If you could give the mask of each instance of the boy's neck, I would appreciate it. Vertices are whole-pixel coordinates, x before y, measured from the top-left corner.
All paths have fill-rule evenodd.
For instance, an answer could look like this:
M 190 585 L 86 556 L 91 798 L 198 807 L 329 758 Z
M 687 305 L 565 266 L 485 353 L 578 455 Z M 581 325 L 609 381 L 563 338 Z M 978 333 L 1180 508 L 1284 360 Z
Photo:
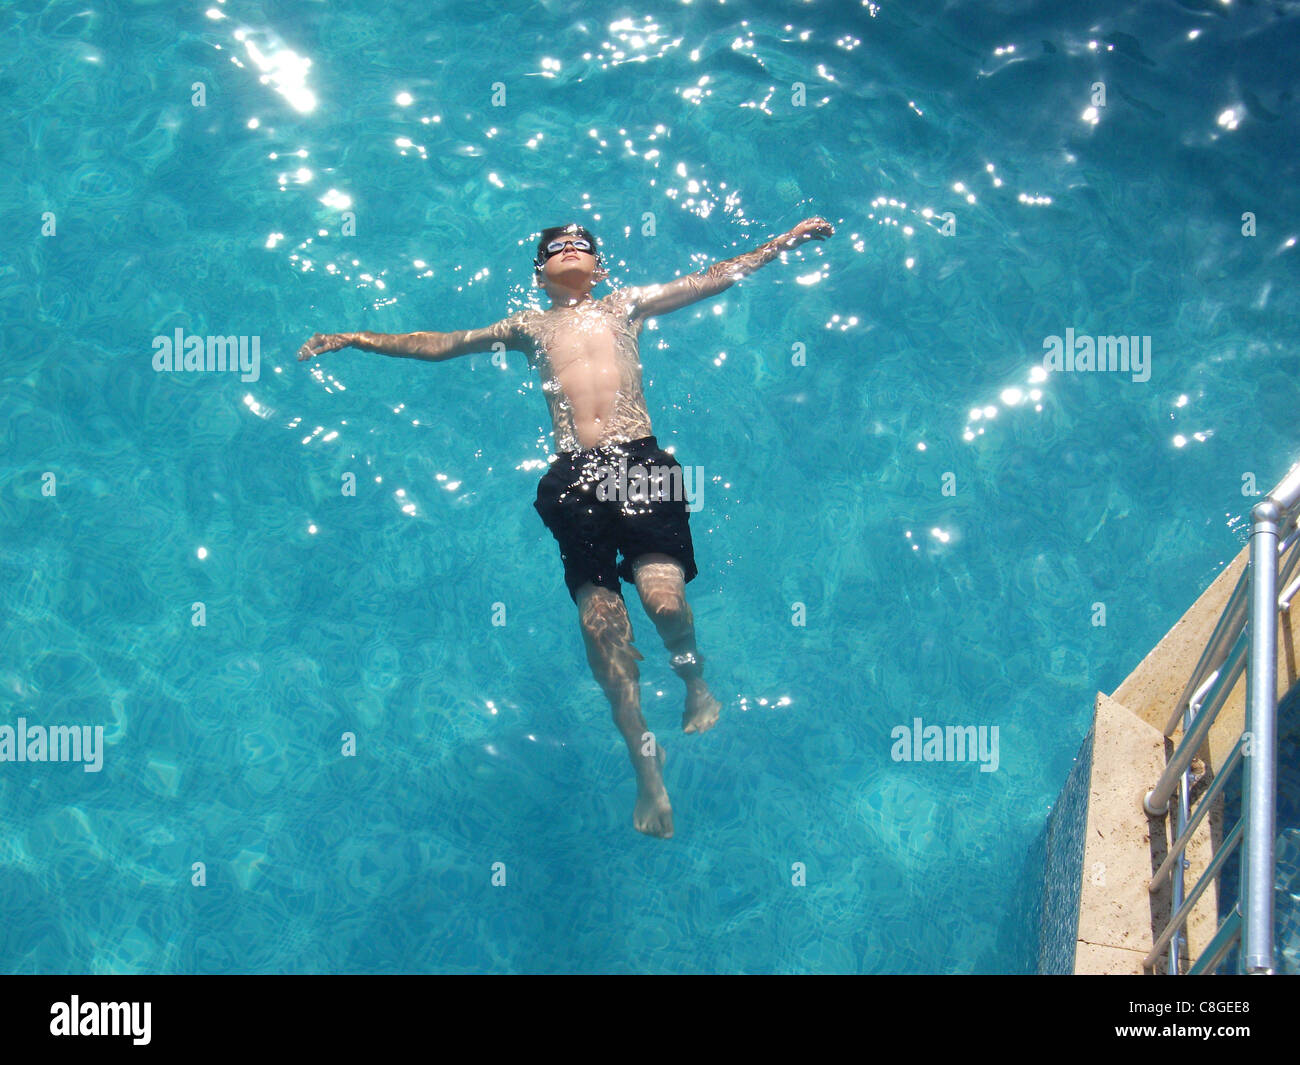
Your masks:
M 564 291 L 559 293 L 549 293 L 552 303 L 551 309 L 564 309 L 588 302 L 595 302 L 594 298 L 589 291 L 580 293 L 571 291 Z

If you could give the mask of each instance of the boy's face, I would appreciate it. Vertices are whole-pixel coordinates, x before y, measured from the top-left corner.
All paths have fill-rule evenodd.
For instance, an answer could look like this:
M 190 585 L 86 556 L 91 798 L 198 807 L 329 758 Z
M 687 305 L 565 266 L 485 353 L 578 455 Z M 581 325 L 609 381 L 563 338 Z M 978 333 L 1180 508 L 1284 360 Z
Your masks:
M 579 251 L 570 242 L 560 251 L 547 259 L 538 278 L 538 284 L 543 285 L 548 281 L 554 281 L 571 288 L 588 288 L 606 277 L 608 273 L 597 262 L 594 252 Z M 556 240 L 567 240 L 580 239 L 580 234 L 575 230 L 557 235 Z

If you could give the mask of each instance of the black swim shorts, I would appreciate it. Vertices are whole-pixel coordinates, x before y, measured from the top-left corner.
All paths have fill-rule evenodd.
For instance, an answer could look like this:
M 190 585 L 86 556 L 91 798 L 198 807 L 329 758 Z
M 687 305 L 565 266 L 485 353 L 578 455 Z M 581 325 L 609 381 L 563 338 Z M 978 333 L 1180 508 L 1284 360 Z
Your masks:
M 652 435 L 625 443 L 561 453 L 540 481 L 534 506 L 559 545 L 568 589 L 575 602 L 577 589 L 589 581 L 622 594 L 618 577 L 633 584 L 632 562 L 644 553 L 666 553 L 682 565 L 687 583 L 697 575 L 690 532 L 684 473 L 676 458 L 661 449 Z M 623 561 L 616 565 L 617 552 L 622 551 Z

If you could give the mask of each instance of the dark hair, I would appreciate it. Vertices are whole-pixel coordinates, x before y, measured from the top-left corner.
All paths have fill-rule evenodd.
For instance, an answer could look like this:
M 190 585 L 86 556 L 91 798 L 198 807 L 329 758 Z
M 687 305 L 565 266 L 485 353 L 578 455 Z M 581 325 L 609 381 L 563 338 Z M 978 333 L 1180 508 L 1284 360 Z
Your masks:
M 575 223 L 566 225 L 550 227 L 543 230 L 540 237 L 534 262 L 535 270 L 540 273 L 544 267 L 544 259 L 546 246 L 560 234 L 565 234 L 584 237 L 591 243 L 598 266 L 602 263 L 600 252 L 595 236 L 587 229 Z

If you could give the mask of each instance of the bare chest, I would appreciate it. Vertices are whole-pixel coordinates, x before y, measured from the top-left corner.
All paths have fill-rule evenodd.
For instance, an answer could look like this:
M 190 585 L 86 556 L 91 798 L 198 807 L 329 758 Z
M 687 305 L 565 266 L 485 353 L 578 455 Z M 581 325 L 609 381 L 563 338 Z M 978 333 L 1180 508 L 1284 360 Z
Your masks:
M 537 331 L 536 346 L 538 368 L 544 378 L 552 380 L 567 394 L 619 386 L 630 373 L 639 375 L 640 366 L 635 341 L 612 315 L 598 310 L 555 312 L 555 317 L 543 321 Z

